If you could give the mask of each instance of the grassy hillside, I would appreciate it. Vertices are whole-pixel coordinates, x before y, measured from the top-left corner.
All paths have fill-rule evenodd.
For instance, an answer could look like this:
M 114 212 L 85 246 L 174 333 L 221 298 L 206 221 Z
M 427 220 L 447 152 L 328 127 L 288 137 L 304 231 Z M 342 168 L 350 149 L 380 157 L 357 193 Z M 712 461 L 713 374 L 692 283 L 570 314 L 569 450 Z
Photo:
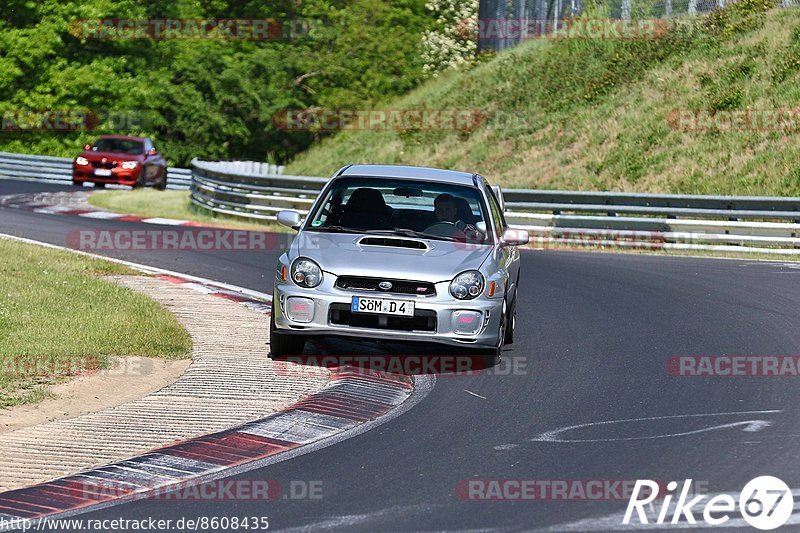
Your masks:
M 744 0 L 689 26 L 673 27 L 663 37 L 651 40 L 622 41 L 554 40 L 528 42 L 465 72 L 453 72 L 385 105 L 387 109 L 417 108 L 440 109 L 478 109 L 487 115 L 486 123 L 469 133 L 420 131 L 347 131 L 320 143 L 296 158 L 286 171 L 290 174 L 326 175 L 346 163 L 365 162 L 416 164 L 476 171 L 505 186 L 540 188 L 696 193 L 800 195 L 800 145 L 797 131 L 679 131 L 668 123 L 673 110 L 731 111 L 800 108 L 800 9 L 776 9 L 773 1 Z

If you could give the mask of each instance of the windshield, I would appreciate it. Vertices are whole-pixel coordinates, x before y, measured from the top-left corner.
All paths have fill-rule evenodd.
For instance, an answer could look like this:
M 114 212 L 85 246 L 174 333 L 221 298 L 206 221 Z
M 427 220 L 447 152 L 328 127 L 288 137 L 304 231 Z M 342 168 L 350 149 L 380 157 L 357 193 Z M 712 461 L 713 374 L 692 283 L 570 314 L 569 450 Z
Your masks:
M 491 242 L 487 228 L 487 210 L 477 188 L 428 181 L 385 178 L 338 178 L 327 191 L 324 197 L 310 217 L 305 229 L 312 231 L 346 232 L 376 234 L 392 234 L 433 239 L 480 243 Z
M 143 142 L 126 139 L 102 138 L 97 140 L 92 147 L 92 151 L 109 152 L 129 154 L 134 155 L 138 155 L 143 153 Z

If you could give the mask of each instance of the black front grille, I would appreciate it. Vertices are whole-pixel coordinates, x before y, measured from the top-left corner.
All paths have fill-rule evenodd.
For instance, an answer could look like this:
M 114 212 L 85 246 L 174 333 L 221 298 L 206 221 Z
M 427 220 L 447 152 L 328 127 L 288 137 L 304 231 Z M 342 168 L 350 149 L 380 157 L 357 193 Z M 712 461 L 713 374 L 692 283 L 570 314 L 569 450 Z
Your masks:
M 349 276 L 343 276 L 338 278 L 336 283 L 336 287 L 341 289 L 361 291 L 371 291 L 392 294 L 398 294 L 428 296 L 437 294 L 433 283 L 391 279 Z M 392 284 L 391 288 L 385 291 L 379 287 L 380 282 L 388 282 Z
M 437 319 L 436 312 L 432 310 L 415 310 L 414 317 L 409 317 L 363 313 L 353 313 L 349 304 L 335 303 L 330 305 L 329 312 L 329 324 L 364 328 L 403 331 L 436 332 L 437 328 Z
M 91 164 L 93 168 L 100 168 L 111 169 L 116 167 L 116 162 L 109 162 L 103 163 L 99 161 L 92 161 Z

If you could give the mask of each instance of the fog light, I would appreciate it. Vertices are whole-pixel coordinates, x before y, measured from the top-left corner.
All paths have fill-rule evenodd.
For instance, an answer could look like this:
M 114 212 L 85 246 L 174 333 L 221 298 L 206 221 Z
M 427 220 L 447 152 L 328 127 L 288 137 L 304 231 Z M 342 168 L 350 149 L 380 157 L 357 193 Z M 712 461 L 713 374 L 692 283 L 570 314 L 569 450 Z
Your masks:
M 456 334 L 473 335 L 478 333 L 482 325 L 482 313 L 478 311 L 457 310 L 453 312 L 452 319 L 452 329 Z
M 314 314 L 314 302 L 311 298 L 295 297 L 291 297 L 287 299 L 285 307 L 285 313 L 288 318 L 294 322 L 305 323 L 311 322 Z

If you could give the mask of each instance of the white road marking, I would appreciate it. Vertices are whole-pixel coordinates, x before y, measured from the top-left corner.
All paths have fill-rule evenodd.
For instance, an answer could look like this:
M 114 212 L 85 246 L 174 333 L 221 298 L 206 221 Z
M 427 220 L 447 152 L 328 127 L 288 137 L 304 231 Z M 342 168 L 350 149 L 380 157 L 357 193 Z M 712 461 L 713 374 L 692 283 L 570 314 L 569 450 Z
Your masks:
M 603 426 L 633 422 L 646 422 L 673 419 L 706 417 L 729 416 L 748 414 L 771 414 L 783 412 L 780 410 L 766 410 L 762 411 L 745 411 L 735 412 L 675 415 L 614 420 L 588 423 L 569 426 L 543 433 L 531 439 L 532 442 L 552 442 L 569 443 L 592 442 L 610 442 L 658 439 L 685 436 L 734 427 L 743 426 L 742 431 L 755 432 L 771 425 L 771 422 L 763 420 L 747 420 L 713 426 L 689 431 L 637 437 L 624 437 L 589 439 L 574 439 L 558 437 L 563 433 L 573 430 L 596 426 Z
M 114 219 L 122 217 L 127 215 L 122 214 L 109 212 L 105 211 L 91 211 L 93 212 L 82 213 L 78 215 L 82 217 L 96 219 Z
M 55 205 L 51 206 L 33 209 L 33 212 L 43 214 L 58 214 L 64 212 L 71 211 L 75 211 L 76 209 L 75 207 L 63 206 L 59 206 Z
M 164 218 L 160 218 L 156 217 L 154 218 L 148 218 L 141 220 L 141 222 L 150 224 L 169 225 L 182 225 L 187 223 L 189 221 L 183 220 Z
M 191 289 L 204 294 L 209 294 L 217 292 L 207 286 L 197 283 L 191 282 L 189 283 L 185 283 L 180 286 Z
M 479 398 L 486 400 L 487 398 L 478 394 L 475 393 L 468 390 L 464 389 L 465 392 Z

